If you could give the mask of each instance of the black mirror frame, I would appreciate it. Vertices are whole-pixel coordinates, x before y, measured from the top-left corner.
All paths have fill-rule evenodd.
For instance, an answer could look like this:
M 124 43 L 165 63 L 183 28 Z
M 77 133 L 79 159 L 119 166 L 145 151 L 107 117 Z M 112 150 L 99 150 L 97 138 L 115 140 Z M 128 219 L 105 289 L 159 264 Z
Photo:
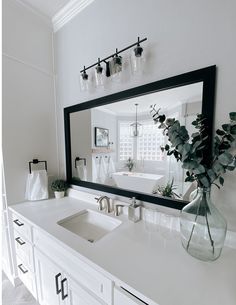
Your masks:
M 199 82 L 203 82 L 202 107 L 202 114 L 206 117 L 209 130 L 210 141 L 212 142 L 213 124 L 214 111 L 215 89 L 216 67 L 215 65 L 186 73 L 161 80 L 143 85 L 120 92 L 99 98 L 79 104 L 64 108 L 65 145 L 66 159 L 66 169 L 67 181 L 69 184 L 110 193 L 130 198 L 135 197 L 139 200 L 180 210 L 189 202 L 181 200 L 155 196 L 113 187 L 86 181 L 79 181 L 72 178 L 71 142 L 70 125 L 70 114 L 76 112 L 116 102 L 131 98 L 150 93 L 152 93 Z

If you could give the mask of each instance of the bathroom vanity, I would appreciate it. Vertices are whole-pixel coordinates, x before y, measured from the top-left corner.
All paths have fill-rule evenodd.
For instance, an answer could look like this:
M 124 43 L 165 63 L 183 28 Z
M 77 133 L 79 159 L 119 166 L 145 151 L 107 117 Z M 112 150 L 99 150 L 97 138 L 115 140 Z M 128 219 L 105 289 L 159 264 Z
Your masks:
M 201 262 L 188 255 L 181 246 L 177 231 L 167 238 L 163 238 L 159 232 L 146 231 L 143 220 L 136 223 L 130 222 L 124 212 L 117 217 L 112 213 L 106 213 L 98 210 L 98 205 L 94 195 L 70 189 L 68 197 L 35 202 L 27 202 L 14 205 L 9 208 L 11 216 L 15 242 L 16 263 L 19 277 L 37 299 L 41 305 L 56 305 L 61 304 L 80 305 L 139 305 L 144 304 L 157 305 L 235 305 L 236 299 L 236 249 L 225 247 L 220 259 L 212 263 Z M 81 234 L 81 228 L 76 233 L 75 222 L 83 223 L 87 226 L 88 236 Z M 95 228 L 90 227 L 91 222 L 95 224 Z M 95 230 L 99 235 L 91 235 Z

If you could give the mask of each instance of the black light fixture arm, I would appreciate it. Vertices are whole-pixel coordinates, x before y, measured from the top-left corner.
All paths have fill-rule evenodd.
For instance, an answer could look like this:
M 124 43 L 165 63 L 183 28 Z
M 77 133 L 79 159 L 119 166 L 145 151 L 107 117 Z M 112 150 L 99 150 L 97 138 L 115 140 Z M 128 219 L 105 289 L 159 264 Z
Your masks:
M 87 67 L 84 66 L 84 69 L 81 70 L 80 73 L 84 72 L 89 69 L 97 65 L 102 62 L 106 63 L 106 59 L 107 60 L 127 50 L 137 45 L 138 46 L 143 42 L 147 40 L 147 38 L 144 38 L 140 40 L 139 36 L 138 38 L 138 41 L 134 43 L 119 51 L 116 48 L 116 52 L 105 58 L 101 59 L 95 63 Z

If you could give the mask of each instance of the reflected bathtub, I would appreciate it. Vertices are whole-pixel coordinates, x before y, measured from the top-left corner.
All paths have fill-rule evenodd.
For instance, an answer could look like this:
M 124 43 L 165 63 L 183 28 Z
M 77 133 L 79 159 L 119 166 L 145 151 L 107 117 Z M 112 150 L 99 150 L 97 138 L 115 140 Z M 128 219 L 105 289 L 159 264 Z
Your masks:
M 163 183 L 164 177 L 163 175 L 152 174 L 146 173 L 131 172 L 127 172 L 121 171 L 123 172 L 116 172 L 112 174 L 113 178 L 116 183 L 116 185 L 120 188 L 146 193 L 150 193 L 151 194 L 155 188 Z

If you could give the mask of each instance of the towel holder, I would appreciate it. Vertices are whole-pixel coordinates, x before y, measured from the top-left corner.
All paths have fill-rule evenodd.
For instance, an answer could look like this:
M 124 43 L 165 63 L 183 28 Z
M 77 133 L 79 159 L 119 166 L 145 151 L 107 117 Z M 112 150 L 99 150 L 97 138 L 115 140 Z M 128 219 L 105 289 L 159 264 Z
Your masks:
M 79 161 L 83 160 L 84 162 L 84 166 L 86 166 L 86 158 L 84 158 L 76 157 L 75 160 L 75 167 L 76 169 L 76 165 L 77 161 Z
M 29 162 L 29 172 L 31 175 L 31 165 L 33 164 L 44 163 L 46 172 L 47 170 L 47 161 L 40 161 L 37 159 L 33 159 L 33 160 Z

